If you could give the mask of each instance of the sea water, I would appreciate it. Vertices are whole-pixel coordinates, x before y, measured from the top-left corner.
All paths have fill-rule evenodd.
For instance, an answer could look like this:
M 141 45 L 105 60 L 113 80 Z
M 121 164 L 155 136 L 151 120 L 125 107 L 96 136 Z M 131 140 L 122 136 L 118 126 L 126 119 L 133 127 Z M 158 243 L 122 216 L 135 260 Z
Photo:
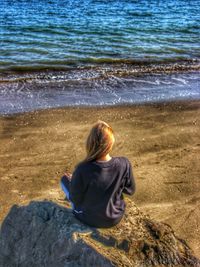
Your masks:
M 145 0 L 141 1 L 125 0 L 116 1 L 90 0 L 42 0 L 38 1 L 28 0 L 0 0 L 0 114 L 6 114 L 43 108 L 80 105 L 109 105 L 164 101 L 176 99 L 200 99 L 200 79 L 199 75 L 200 65 L 200 0 L 194 0 Z

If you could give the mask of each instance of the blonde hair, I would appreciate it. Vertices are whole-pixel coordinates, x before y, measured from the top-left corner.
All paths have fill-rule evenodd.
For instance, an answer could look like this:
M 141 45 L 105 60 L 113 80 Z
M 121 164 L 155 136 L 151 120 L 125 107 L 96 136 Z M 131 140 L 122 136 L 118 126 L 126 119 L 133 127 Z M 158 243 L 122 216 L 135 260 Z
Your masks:
M 114 133 L 112 128 L 106 122 L 99 120 L 94 125 L 91 130 L 88 136 L 86 143 L 86 149 L 87 155 L 84 161 L 91 161 L 99 158 L 104 155 L 108 154 L 111 150 L 115 140 L 114 139 Z

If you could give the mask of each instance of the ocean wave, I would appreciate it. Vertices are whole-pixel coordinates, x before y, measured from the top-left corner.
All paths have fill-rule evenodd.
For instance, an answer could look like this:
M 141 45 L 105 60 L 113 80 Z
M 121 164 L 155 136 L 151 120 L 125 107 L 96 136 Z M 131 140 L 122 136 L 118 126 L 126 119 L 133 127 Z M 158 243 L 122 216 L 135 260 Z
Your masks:
M 147 74 L 164 74 L 184 72 L 189 72 L 200 71 L 200 60 L 189 60 L 173 62 L 172 61 L 168 62 L 164 61 L 158 62 L 145 61 L 139 60 L 129 60 L 117 59 L 113 60 L 109 59 L 100 59 L 92 58 L 89 62 L 94 64 L 89 65 L 85 64 L 76 66 L 72 60 L 71 63 L 71 67 L 68 61 L 67 68 L 64 62 L 60 65 L 60 61 L 54 61 L 53 67 L 50 67 L 44 63 L 43 65 L 39 65 L 15 66 L 10 68 L 5 63 L 4 67 L 8 69 L 0 72 L 0 82 L 8 82 L 24 80 L 41 80 L 45 81 L 45 78 L 47 81 L 54 80 L 65 80 L 96 79 L 104 79 L 108 78 L 112 76 L 121 77 L 135 76 Z M 57 63 L 57 67 L 55 66 Z
M 188 64 L 181 64 L 146 65 L 131 65 L 124 64 L 120 65 L 107 65 L 73 68 L 62 71 L 53 71 L 46 70 L 42 71 L 22 72 L 12 72 L 1 74 L 0 79 L 0 114 L 9 114 L 47 108 L 71 106 L 98 106 L 145 103 L 150 102 L 168 101 L 184 99 L 200 99 L 200 93 L 199 86 L 200 82 L 199 73 L 200 68 L 196 65 L 189 68 Z

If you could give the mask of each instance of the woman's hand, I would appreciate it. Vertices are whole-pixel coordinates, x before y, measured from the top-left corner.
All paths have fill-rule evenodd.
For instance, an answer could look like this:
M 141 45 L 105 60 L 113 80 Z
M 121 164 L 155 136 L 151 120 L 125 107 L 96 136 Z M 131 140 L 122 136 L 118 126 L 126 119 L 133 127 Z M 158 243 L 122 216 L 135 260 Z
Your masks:
M 65 172 L 64 174 L 67 178 L 70 182 L 71 181 L 72 175 L 70 172 Z

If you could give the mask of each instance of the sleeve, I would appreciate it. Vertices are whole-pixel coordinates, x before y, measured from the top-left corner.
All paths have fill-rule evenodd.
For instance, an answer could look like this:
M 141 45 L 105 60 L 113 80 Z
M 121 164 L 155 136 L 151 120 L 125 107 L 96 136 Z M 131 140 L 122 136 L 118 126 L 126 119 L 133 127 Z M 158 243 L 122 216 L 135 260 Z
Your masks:
M 133 175 L 132 166 L 129 160 L 127 158 L 128 164 L 127 163 L 128 167 L 127 167 L 128 169 L 124 187 L 123 192 L 124 193 L 129 195 L 133 195 L 135 191 L 136 188 L 134 176 Z
M 74 204 L 76 208 L 80 206 L 83 201 L 85 190 L 86 192 L 86 182 L 83 178 L 81 174 L 81 172 L 79 168 L 77 167 L 73 173 L 72 176 L 70 186 L 70 198 Z

